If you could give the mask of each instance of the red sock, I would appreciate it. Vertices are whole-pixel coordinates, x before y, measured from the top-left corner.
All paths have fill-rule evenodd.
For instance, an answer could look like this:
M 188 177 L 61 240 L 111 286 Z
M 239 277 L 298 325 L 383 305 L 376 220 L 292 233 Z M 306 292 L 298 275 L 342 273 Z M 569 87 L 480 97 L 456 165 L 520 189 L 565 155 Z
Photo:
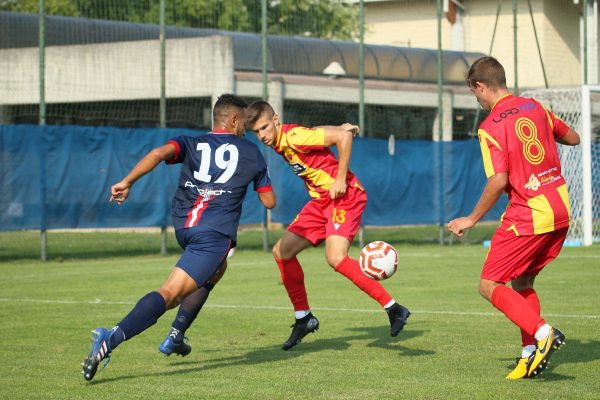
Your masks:
M 358 287 L 379 303 L 384 307 L 393 300 L 389 294 L 380 283 L 367 277 L 360 269 L 358 261 L 350 258 L 347 256 L 336 266 L 335 270 L 353 282 Z
M 303 271 L 296 257 L 289 259 L 276 259 L 276 262 L 280 270 L 282 280 L 295 311 L 311 310 L 310 309 L 307 298 L 306 290 L 304 284 L 304 276 Z
M 543 325 L 545 322 L 539 315 L 534 312 L 528 303 L 518 292 L 501 284 L 495 287 L 492 294 L 492 304 L 509 318 L 514 323 L 522 329 L 528 335 L 533 336 L 539 326 Z
M 531 309 L 538 315 L 540 315 L 541 309 L 540 303 L 536 291 L 532 288 L 528 288 L 517 292 L 524 298 Z M 536 345 L 536 339 L 531 335 L 521 329 L 522 341 L 522 346 L 532 345 Z

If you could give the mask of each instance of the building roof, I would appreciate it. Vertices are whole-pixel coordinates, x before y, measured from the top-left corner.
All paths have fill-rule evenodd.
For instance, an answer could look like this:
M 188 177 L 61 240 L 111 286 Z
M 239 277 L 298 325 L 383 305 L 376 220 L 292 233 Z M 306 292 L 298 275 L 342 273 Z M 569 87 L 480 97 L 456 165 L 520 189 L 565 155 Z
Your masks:
M 351 41 L 338 41 L 291 36 L 268 35 L 268 70 L 274 73 L 316 76 L 328 75 L 325 70 L 337 70 L 337 74 L 352 78 L 358 77 L 359 44 Z M 159 25 L 56 16 L 47 16 L 45 21 L 46 33 L 46 46 L 57 46 L 159 39 Z M 364 74 L 367 79 L 428 83 L 437 83 L 437 50 L 431 49 L 366 44 Z M 234 56 L 235 71 L 262 71 L 261 34 L 194 28 L 167 26 L 166 39 L 222 35 L 232 37 Z M 39 31 L 38 14 L 0 12 L 0 49 L 38 47 Z M 484 54 L 471 52 L 443 51 L 444 84 L 463 84 L 466 73 L 471 63 Z

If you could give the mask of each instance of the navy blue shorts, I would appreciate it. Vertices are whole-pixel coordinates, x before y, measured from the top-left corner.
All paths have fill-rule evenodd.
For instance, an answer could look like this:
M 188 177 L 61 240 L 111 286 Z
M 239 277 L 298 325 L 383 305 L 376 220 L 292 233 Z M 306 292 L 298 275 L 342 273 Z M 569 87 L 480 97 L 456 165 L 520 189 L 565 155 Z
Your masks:
M 177 241 L 184 251 L 176 266 L 180 268 L 193 278 L 199 288 L 203 286 L 215 273 L 226 258 L 229 251 L 234 242 L 228 237 L 220 233 L 204 228 L 195 228 L 180 229 L 175 231 Z

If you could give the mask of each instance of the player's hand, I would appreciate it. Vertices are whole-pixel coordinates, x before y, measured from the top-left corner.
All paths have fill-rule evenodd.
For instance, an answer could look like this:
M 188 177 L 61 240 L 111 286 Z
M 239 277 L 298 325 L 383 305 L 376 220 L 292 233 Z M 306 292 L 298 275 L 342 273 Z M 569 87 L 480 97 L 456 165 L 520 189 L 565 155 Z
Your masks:
M 329 192 L 331 199 L 336 199 L 342 197 L 346 193 L 347 187 L 345 180 L 338 180 L 336 179 L 331 185 L 329 188 Z
M 473 221 L 468 217 L 462 217 L 453 220 L 449 222 L 447 226 L 448 230 L 454 234 L 459 237 L 463 236 L 465 229 L 469 229 L 475 225 Z
M 360 130 L 359 126 L 348 123 L 345 123 L 340 126 L 340 127 L 345 130 L 352 132 L 353 136 L 354 137 L 355 137 L 359 134 Z
M 130 182 L 122 181 L 111 187 L 111 196 L 109 202 L 115 201 L 119 204 L 121 204 L 126 200 L 128 196 L 130 191 L 131 186 Z

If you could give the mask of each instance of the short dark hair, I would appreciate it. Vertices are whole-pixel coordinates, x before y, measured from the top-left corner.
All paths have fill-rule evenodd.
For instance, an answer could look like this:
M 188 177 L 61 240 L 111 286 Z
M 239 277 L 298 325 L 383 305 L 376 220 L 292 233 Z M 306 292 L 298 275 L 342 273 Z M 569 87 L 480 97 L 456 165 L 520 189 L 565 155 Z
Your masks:
M 233 108 L 244 110 L 248 105 L 246 101 L 240 97 L 232 94 L 223 94 L 219 96 L 213 108 L 213 118 L 215 121 L 220 118 L 225 117 L 229 114 L 230 109 Z
M 478 59 L 472 64 L 467 74 L 466 81 L 469 86 L 473 87 L 477 87 L 477 82 L 481 82 L 487 85 L 488 87 L 498 89 L 507 89 L 506 82 L 505 70 L 498 60 L 490 56 L 486 56 Z
M 250 125 L 254 124 L 262 115 L 267 114 L 270 119 L 275 115 L 275 112 L 271 105 L 268 102 L 261 100 L 252 103 L 248 106 L 246 110 L 247 114 L 247 123 Z

